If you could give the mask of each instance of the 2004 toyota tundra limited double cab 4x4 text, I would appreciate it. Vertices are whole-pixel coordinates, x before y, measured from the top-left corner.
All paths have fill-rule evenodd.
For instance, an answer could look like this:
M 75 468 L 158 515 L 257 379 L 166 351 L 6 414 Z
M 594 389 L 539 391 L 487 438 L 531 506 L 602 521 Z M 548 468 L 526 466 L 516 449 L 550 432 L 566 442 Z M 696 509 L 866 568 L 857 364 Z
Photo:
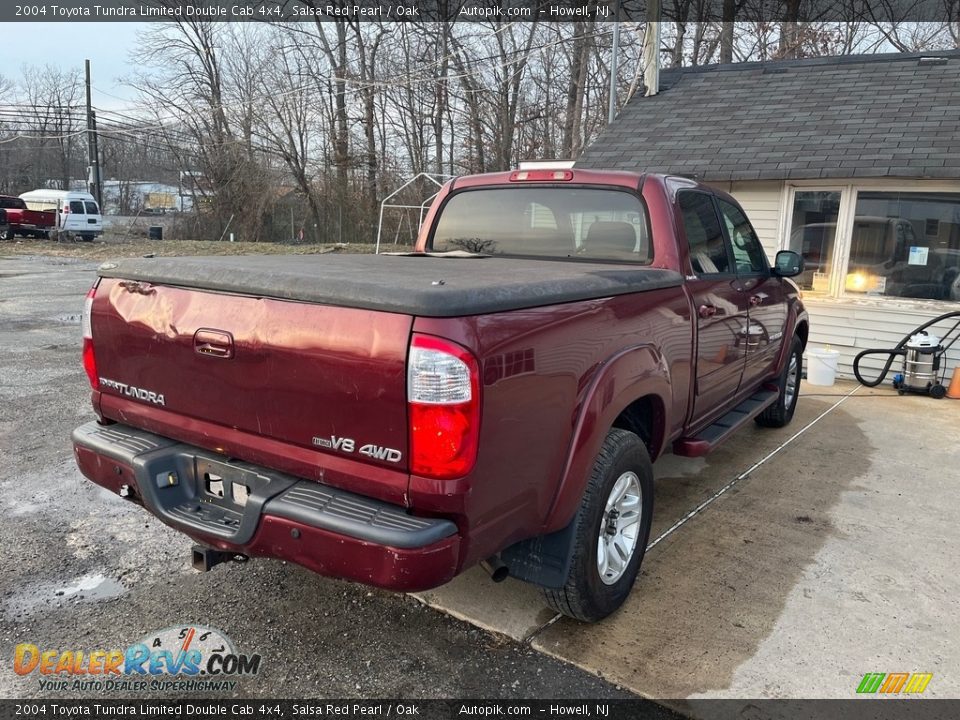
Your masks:
M 83 358 L 98 419 L 72 433 L 76 460 L 87 478 L 131 500 L 195 540 L 194 562 L 203 569 L 236 555 L 289 559 L 321 574 L 396 590 L 434 588 L 481 561 L 497 577 L 508 574 L 542 586 L 550 606 L 574 618 L 595 622 L 620 607 L 635 581 L 648 539 L 653 509 L 652 461 L 669 447 L 677 454 L 699 457 L 753 419 L 762 426 L 783 427 L 794 414 L 809 323 L 796 286 L 785 278 L 803 271 L 799 254 L 781 251 L 772 268 L 745 214 L 731 197 L 687 179 L 649 174 L 543 169 L 463 177 L 447 182 L 427 214 L 415 251 L 402 256 L 366 255 L 131 259 L 103 264 L 85 305 Z

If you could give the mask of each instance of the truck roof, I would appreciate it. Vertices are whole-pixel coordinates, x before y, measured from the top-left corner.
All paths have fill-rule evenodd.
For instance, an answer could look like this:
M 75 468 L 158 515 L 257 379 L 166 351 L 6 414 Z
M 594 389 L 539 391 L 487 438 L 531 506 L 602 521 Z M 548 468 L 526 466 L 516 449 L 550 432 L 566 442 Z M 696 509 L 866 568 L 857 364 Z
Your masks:
M 648 174 L 625 171 L 579 169 L 575 167 L 565 171 L 573 174 L 572 179 L 567 181 L 557 181 L 558 185 L 569 183 L 580 184 L 591 184 L 620 186 L 634 189 L 638 188 L 642 180 Z M 518 171 L 507 171 L 461 176 L 457 177 L 453 181 L 452 189 L 457 189 L 490 185 L 514 184 L 522 185 L 523 181 L 511 181 L 511 176 Z M 544 182 L 540 180 L 531 182 Z

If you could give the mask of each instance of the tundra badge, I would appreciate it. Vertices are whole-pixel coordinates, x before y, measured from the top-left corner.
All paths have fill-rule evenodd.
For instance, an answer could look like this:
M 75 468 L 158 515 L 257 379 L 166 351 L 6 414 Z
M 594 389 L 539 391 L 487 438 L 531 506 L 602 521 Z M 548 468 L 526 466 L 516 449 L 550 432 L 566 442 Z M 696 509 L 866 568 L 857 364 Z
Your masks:
M 102 386 L 116 390 L 122 395 L 135 398 L 165 407 L 165 399 L 163 394 L 159 394 L 153 391 L 133 386 L 110 379 L 102 377 L 99 380 Z

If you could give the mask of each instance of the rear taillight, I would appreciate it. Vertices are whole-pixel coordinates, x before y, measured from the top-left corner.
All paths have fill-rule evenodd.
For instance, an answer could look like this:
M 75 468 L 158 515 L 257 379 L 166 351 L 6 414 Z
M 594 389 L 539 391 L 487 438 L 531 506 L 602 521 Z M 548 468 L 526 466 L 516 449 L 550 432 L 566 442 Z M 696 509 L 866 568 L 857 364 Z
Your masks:
M 414 335 L 409 353 L 407 388 L 409 411 L 410 469 L 413 474 L 439 479 L 450 479 L 464 476 L 473 468 L 477 452 L 480 418 L 479 366 L 474 356 L 466 349 L 452 342 L 431 336 Z
M 83 347 L 82 353 L 83 365 L 93 390 L 99 390 L 99 377 L 97 371 L 93 345 L 92 326 L 92 309 L 96 288 L 91 288 L 86 297 L 84 307 L 82 319 Z

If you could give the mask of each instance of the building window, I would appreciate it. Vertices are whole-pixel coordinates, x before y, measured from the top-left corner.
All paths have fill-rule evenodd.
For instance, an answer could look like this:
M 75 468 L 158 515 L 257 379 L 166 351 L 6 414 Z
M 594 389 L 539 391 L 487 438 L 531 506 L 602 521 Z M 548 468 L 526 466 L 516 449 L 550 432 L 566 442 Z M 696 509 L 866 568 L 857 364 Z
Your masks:
M 802 255 L 805 262 L 805 271 L 795 279 L 803 290 L 825 293 L 829 291 L 834 261 L 834 252 L 841 197 L 841 191 L 823 190 L 803 191 L 795 191 L 792 215 L 792 228 L 788 248 Z
M 801 254 L 805 261 L 805 271 L 796 279 L 801 288 L 814 294 L 838 294 L 850 297 L 892 297 L 960 302 L 960 193 L 918 192 L 892 192 L 850 188 L 844 190 L 803 188 L 795 190 L 791 212 L 792 224 L 786 247 Z M 841 211 L 842 193 L 849 193 L 852 210 Z
M 960 194 L 908 193 L 860 191 L 857 196 L 850 242 L 850 252 L 844 287 L 847 294 L 942 300 L 960 300 L 960 288 L 956 283 L 960 258 Z

